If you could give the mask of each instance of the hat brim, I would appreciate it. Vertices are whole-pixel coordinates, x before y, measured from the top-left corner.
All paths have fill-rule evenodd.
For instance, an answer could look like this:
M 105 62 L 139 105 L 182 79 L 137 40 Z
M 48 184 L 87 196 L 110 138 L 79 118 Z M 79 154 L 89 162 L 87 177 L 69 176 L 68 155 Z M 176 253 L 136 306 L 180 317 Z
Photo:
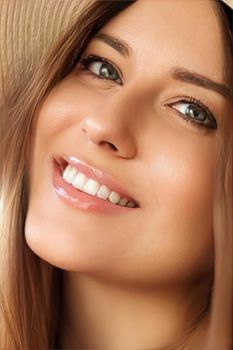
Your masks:
M 221 0 L 227 5 L 233 10 L 233 0 Z

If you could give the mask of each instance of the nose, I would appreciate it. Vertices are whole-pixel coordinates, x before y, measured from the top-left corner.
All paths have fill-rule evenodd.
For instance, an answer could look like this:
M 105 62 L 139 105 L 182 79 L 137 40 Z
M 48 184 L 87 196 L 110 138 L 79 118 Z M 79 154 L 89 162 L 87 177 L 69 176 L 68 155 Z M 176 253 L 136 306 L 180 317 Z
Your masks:
M 84 117 L 83 118 L 80 124 L 81 129 L 87 140 L 105 152 L 111 153 L 120 157 L 129 159 L 135 157 L 137 152 L 136 135 L 136 121 L 134 120 L 135 114 L 133 100 L 132 96 L 127 95 L 123 92 L 119 91 L 110 96 L 104 96 L 100 104 L 94 108 L 92 114 Z

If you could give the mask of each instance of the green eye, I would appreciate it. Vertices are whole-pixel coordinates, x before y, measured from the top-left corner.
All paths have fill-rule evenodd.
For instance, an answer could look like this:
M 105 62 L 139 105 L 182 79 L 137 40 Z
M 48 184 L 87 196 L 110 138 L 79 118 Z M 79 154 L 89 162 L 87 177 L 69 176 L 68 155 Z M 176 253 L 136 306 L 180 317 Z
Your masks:
M 82 67 L 82 70 L 88 72 L 94 77 L 98 79 L 111 80 L 121 85 L 122 85 L 121 76 L 121 75 L 118 71 L 114 66 L 114 65 L 104 58 L 99 56 L 93 55 L 87 55 L 89 56 L 82 57 L 79 61 Z
M 117 73 L 111 65 L 101 62 L 94 62 L 89 64 L 89 67 L 92 67 L 92 72 L 97 75 L 103 75 L 104 79 L 109 79 L 116 80 L 118 79 L 118 75 Z
M 194 126 L 207 128 L 212 129 L 217 129 L 217 124 L 216 120 L 213 116 L 212 114 L 207 107 L 202 105 L 201 102 L 200 102 L 193 98 L 188 98 L 186 99 L 182 99 L 178 101 L 168 105 L 170 107 L 176 110 L 180 116 L 181 115 L 187 122 L 190 122 L 194 124 Z
M 175 105 L 179 107 L 180 108 L 177 108 L 181 113 L 185 114 L 191 118 L 202 121 L 205 121 L 207 117 L 207 113 L 200 108 L 200 107 L 193 104 L 185 103 L 179 103 Z

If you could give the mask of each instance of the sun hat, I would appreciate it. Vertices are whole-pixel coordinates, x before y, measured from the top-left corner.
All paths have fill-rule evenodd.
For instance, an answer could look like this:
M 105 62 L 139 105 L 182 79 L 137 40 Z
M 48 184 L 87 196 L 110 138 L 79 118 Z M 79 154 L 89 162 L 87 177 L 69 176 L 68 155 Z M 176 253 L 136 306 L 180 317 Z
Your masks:
M 21 78 L 24 75 L 32 69 L 37 63 L 40 57 L 62 32 L 70 25 L 77 14 L 82 8 L 95 0 L 0 0 L 0 106 L 4 102 L 4 98 L 7 94 L 6 88 L 4 83 L 7 80 L 8 89 L 13 88 Z M 231 18 L 232 18 L 233 0 L 221 0 L 228 5 Z
M 72 22 L 77 16 L 77 12 L 93 0 L 0 0 L 0 108 L 3 103 L 5 95 L 7 95 L 6 86 L 10 89 L 28 72 L 36 65 L 42 55 L 48 48 Z M 7 85 L 3 83 L 7 81 Z
M 232 10 L 233 8 L 233 0 L 223 0 L 223 2 L 224 2 L 229 6 L 230 6 Z

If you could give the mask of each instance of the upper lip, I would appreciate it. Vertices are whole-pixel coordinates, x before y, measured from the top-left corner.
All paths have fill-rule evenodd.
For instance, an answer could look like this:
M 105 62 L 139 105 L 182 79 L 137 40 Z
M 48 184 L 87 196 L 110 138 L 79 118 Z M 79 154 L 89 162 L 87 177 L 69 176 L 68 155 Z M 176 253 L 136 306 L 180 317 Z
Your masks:
M 112 176 L 95 167 L 92 165 L 88 164 L 85 160 L 78 158 L 74 156 L 70 156 L 63 154 L 64 155 L 56 156 L 54 157 L 55 161 L 64 169 L 68 163 L 74 167 L 80 172 L 84 173 L 87 177 L 89 177 L 106 186 L 112 191 L 113 191 L 117 192 L 120 196 L 134 202 L 136 205 L 136 207 L 140 207 L 138 201 L 133 198 L 132 197 L 128 192 L 128 191 L 123 188 Z

